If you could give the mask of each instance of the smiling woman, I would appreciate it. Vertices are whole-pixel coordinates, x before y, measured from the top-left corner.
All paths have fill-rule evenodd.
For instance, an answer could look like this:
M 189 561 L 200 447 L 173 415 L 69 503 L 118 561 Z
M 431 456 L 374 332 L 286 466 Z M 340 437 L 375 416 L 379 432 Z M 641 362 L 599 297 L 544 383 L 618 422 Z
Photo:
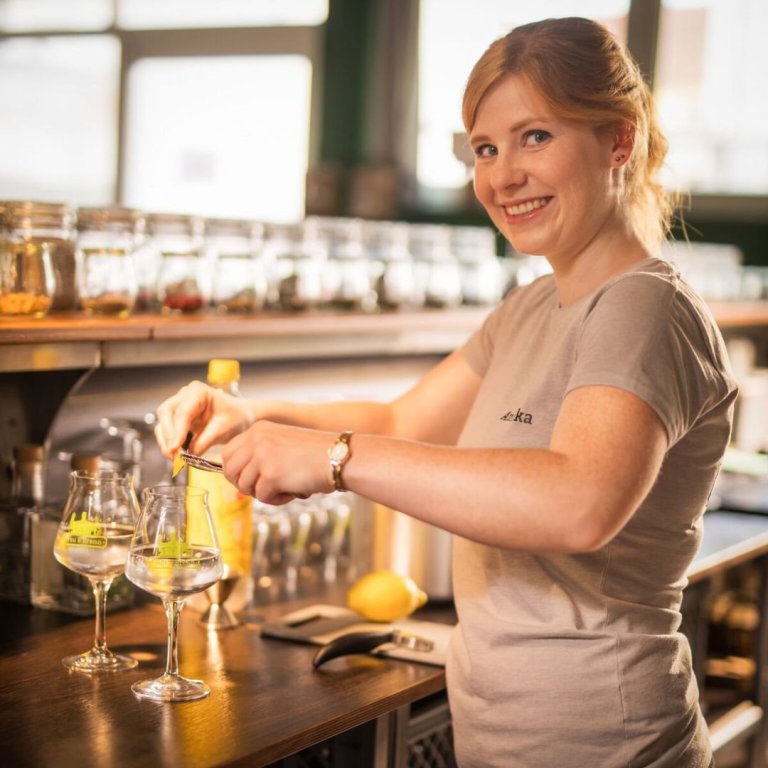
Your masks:
M 266 504 L 340 487 L 453 533 L 453 590 L 459 623 L 452 635 L 446 670 L 456 752 L 461 768 L 522 765 L 708 768 L 712 755 L 685 636 L 678 632 L 684 576 L 699 545 L 704 508 L 729 437 L 736 388 L 719 331 L 700 297 L 658 253 L 669 213 L 655 176 L 665 151 L 648 93 L 633 61 L 605 27 L 583 18 L 562 18 L 517 27 L 491 45 L 469 77 L 465 115 L 475 154 L 477 195 L 500 230 L 515 246 L 542 252 L 554 272 L 511 291 L 465 344 L 425 374 L 411 389 L 390 402 L 295 403 L 272 400 L 236 402 L 199 383 L 191 383 L 159 405 L 156 433 L 162 451 L 172 458 L 190 429 L 198 436 L 195 451 L 222 441 L 223 474 L 242 491 Z M 350 448 L 343 466 L 335 466 L 333 449 L 342 433 Z M 569 86 L 574 76 L 584 81 L 576 101 Z

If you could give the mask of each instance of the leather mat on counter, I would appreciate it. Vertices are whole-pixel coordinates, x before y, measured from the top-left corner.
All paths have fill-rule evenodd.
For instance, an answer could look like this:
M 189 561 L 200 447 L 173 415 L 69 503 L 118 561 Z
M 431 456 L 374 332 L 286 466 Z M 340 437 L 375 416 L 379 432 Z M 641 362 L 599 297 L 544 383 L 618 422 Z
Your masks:
M 352 632 L 381 632 L 394 629 L 401 629 L 435 643 L 430 651 L 419 651 L 387 644 L 372 652 L 376 655 L 444 667 L 452 625 L 410 619 L 406 618 L 389 623 L 365 622 L 359 614 L 345 607 L 332 605 L 317 604 L 289 613 L 274 621 L 264 623 L 261 628 L 261 634 L 266 637 L 317 645 L 324 645 L 344 634 Z

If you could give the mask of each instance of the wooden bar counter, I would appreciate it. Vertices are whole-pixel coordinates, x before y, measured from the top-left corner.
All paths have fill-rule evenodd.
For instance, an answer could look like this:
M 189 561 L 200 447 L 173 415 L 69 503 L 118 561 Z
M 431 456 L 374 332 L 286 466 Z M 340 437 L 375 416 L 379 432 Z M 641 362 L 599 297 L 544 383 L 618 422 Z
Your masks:
M 137 669 L 96 677 L 65 670 L 60 658 L 89 649 L 93 640 L 93 619 L 63 620 L 24 606 L 1 605 L 4 629 L 0 647 L 0 753 L 4 766 L 86 766 L 263 766 L 379 717 L 444 688 L 444 671 L 439 667 L 360 655 L 342 657 L 314 671 L 311 661 L 317 647 L 261 637 L 258 621 L 247 621 L 237 629 L 210 634 L 197 623 L 199 613 L 182 612 L 179 643 L 180 674 L 207 681 L 213 692 L 202 701 L 162 704 L 136 699 L 130 687 L 133 682 L 163 673 L 166 653 L 166 618 L 159 601 L 107 615 L 108 647 L 141 659 Z M 265 606 L 257 618 L 275 618 L 302 603 Z
M 197 623 L 198 613 L 183 612 L 180 629 L 180 670 L 183 675 L 204 679 L 213 688 L 210 697 L 193 703 L 163 704 L 137 700 L 129 688 L 134 681 L 163 672 L 165 658 L 166 620 L 158 600 L 107 616 L 107 639 L 111 649 L 130 653 L 142 661 L 136 670 L 95 678 L 63 669 L 61 657 L 89 649 L 93 639 L 93 619 L 67 617 L 13 604 L 0 604 L 3 630 L 0 636 L 0 753 L 3 765 L 21 767 L 69 768 L 74 765 L 124 768 L 155 767 L 265 766 L 325 740 L 385 717 L 412 703 L 445 690 L 444 671 L 440 667 L 370 656 L 345 656 L 314 671 L 311 663 L 315 647 L 260 636 L 260 620 L 271 620 L 304 605 L 321 602 L 341 602 L 342 590 L 334 594 L 256 608 L 239 629 L 209 634 Z M 690 574 L 694 586 L 718 572 L 749 560 L 765 561 L 768 550 L 768 516 L 708 512 L 704 544 Z M 748 734 L 763 751 L 765 687 L 754 696 Z M 452 608 L 427 607 L 417 617 L 452 622 Z M 360 768 L 391 764 L 367 759 L 345 763 Z M 766 664 L 761 650 L 759 664 Z

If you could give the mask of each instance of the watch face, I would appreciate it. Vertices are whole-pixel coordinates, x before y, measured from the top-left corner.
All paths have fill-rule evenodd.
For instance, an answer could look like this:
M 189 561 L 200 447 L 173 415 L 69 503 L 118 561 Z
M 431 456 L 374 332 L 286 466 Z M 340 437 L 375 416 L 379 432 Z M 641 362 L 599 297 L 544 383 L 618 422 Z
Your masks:
M 349 451 L 349 446 L 345 443 L 339 441 L 334 444 L 329 451 L 330 460 L 337 462 L 342 461 L 347 455 Z

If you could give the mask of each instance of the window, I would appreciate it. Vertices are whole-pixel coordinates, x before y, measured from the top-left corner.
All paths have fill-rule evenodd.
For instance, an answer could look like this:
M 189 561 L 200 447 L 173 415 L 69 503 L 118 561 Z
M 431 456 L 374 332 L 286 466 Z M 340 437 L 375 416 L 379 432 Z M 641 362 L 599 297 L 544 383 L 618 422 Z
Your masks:
M 38 30 L 74 30 L 78 31 L 93 30 L 105 30 L 111 25 L 113 16 L 113 0 L 44 0 L 0 0 L 0 32 L 28 32 Z
M 150 212 L 178 212 L 284 221 L 303 216 L 305 176 L 313 151 L 313 123 L 320 111 L 313 108 L 320 96 L 318 70 L 328 0 L 216 0 L 66 0 L 0 0 L 0 95 L 6 108 L 0 112 L 0 138 L 5 149 L 0 169 L 0 198 L 67 202 L 75 206 L 123 203 Z
M 668 183 L 672 187 L 702 193 L 768 194 L 768 89 L 765 82 L 768 75 L 768 46 L 764 40 L 768 29 L 768 3 L 761 0 L 664 0 L 662 10 L 655 82 L 661 122 L 670 143 Z
M 0 102 L 5 106 L 0 112 L 0 141 L 3 157 L 0 167 L 0 199 L 34 199 L 84 205 L 97 205 L 111 202 L 114 196 L 117 168 L 117 120 L 120 47 L 118 40 L 111 36 L 73 36 L 10 38 L 0 41 Z
M 304 183 L 308 159 L 311 66 L 306 58 L 297 56 L 240 56 L 228 57 L 142 58 L 130 69 L 128 81 L 128 115 L 124 187 L 126 204 L 144 210 L 189 213 L 213 216 L 253 218 L 276 221 L 296 221 L 304 215 Z
M 327 0 L 222 0 L 161 0 L 118 0 L 118 24 L 124 28 L 144 29 L 159 28 L 215 27 L 314 25 L 323 23 L 327 19 L 328 7 Z

